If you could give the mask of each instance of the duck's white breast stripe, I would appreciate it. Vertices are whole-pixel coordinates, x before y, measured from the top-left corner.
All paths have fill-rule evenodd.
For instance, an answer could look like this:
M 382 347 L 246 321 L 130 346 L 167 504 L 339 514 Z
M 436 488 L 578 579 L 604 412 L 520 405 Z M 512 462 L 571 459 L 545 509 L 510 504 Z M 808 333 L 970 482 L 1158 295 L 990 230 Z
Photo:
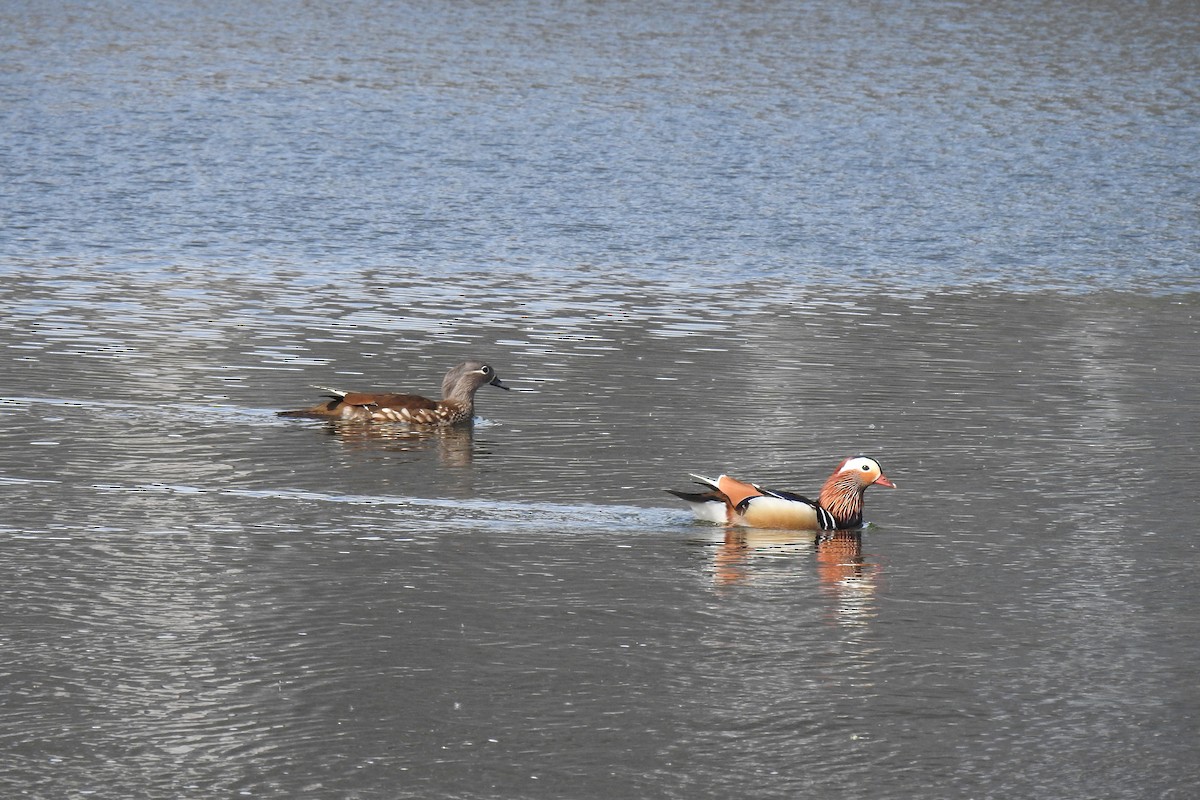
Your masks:
M 818 505 L 817 510 L 818 516 L 822 530 L 833 530 L 837 528 L 837 522 L 830 512 Z

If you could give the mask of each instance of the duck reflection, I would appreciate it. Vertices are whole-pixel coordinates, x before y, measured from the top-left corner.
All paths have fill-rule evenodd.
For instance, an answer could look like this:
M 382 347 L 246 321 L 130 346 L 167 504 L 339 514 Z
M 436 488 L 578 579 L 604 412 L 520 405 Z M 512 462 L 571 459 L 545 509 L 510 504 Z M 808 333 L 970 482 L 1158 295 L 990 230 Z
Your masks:
M 878 564 L 868 563 L 863 556 L 861 532 L 844 530 L 821 533 L 815 540 L 817 572 L 822 589 L 835 600 L 836 620 L 843 624 L 864 624 L 876 615 L 874 599 L 879 572 Z
M 332 421 L 324 426 L 324 433 L 335 437 L 351 450 L 378 450 L 414 453 L 435 451 L 442 466 L 457 467 L 469 466 L 473 458 L 474 439 L 472 426 L 413 427 L 402 423 L 391 423 L 344 421 Z
M 764 559 L 775 559 L 783 557 L 799 557 L 811 552 L 815 535 L 811 532 L 784 531 L 731 528 L 726 530 L 723 541 L 719 546 L 714 557 L 714 581 L 718 587 L 730 586 L 750 582 L 755 578 L 754 561 Z
M 834 601 L 833 619 L 840 624 L 864 624 L 876 615 L 874 597 L 880 566 L 866 561 L 863 554 L 861 532 L 848 530 L 817 533 L 813 532 L 728 529 L 714 556 L 714 582 L 718 588 L 753 582 L 761 576 L 761 566 L 754 562 L 765 559 L 796 558 L 815 554 L 816 574 L 822 591 Z

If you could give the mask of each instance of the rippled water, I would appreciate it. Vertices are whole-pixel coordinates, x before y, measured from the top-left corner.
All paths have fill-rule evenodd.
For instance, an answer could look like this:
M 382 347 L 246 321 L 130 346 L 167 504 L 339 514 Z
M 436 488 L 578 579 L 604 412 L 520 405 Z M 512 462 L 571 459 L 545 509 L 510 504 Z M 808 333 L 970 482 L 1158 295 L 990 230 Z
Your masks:
M 0 200 L 0 600 L 0 788 L 6 796 L 197 797 L 1189 797 L 1198 781 L 1195 504 L 1188 490 L 1197 455 L 1197 22 L 1188 4 L 751 3 L 747 5 L 360 3 L 10 5 L 0 10 L 0 158 L 6 185 Z M 718 470 L 810 494 L 844 455 L 875 454 L 900 489 L 869 491 L 862 534 L 738 533 L 695 522 L 663 489 Z M 445 369 L 465 357 L 486 357 L 514 392 L 480 391 L 474 428 L 447 432 L 337 426 L 274 416 L 315 400 L 314 384 L 435 393 Z

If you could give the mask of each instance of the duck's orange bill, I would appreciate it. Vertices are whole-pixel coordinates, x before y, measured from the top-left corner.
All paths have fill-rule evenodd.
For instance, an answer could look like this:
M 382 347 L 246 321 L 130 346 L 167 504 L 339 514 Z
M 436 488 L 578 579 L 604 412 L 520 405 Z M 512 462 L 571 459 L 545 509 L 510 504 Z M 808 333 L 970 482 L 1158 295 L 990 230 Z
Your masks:
M 895 484 L 885 476 L 881 473 L 880 476 L 874 481 L 874 485 L 886 487 L 891 488 L 896 488 Z

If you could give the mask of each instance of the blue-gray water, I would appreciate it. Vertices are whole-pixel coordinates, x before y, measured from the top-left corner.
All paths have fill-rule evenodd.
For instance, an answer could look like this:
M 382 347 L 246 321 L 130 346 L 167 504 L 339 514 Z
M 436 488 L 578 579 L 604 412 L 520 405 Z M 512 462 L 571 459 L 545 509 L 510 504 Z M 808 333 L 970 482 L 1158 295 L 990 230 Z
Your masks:
M 1190 3 L 695 2 L 101 3 L 0 3 L 0 793 L 7 797 L 650 798 L 1191 797 L 1200 783 L 1200 607 L 1195 523 L 1200 364 L 1200 20 Z M 835 538 L 723 530 L 697 523 L 662 488 L 688 486 L 688 472 L 724 472 L 811 494 L 844 455 L 872 453 L 901 488 L 867 492 L 867 531 Z M 434 392 L 450 364 L 486 357 L 515 392 L 481 391 L 474 430 L 438 433 L 335 427 L 273 415 L 316 400 L 312 384 Z

